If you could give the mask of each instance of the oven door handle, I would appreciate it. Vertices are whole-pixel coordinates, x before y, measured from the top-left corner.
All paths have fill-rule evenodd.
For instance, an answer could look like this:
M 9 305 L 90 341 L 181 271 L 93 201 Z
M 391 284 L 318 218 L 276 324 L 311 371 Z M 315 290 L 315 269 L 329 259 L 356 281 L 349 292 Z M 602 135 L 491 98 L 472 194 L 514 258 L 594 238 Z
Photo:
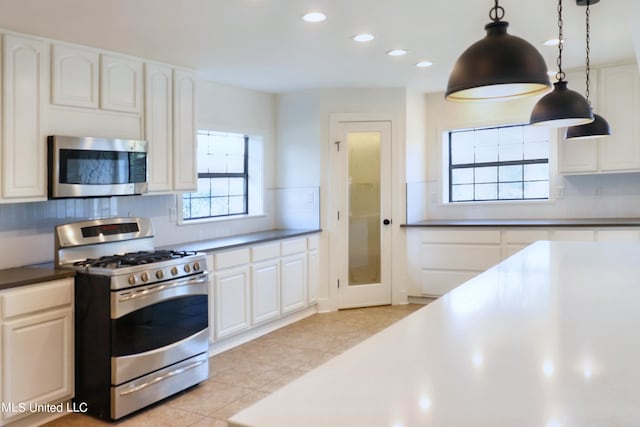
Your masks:
M 154 293 L 160 292 L 168 289 L 188 285 L 194 285 L 206 283 L 208 282 L 208 272 L 203 272 L 202 276 L 196 279 L 191 279 L 191 280 L 175 282 L 161 285 L 153 286 L 142 290 L 134 291 L 125 295 L 123 292 L 117 302 L 123 302 L 130 301 L 134 299 L 144 297 Z
M 178 375 L 202 365 L 202 364 L 207 363 L 207 360 L 201 360 L 182 367 L 181 367 L 146 382 L 130 388 L 120 393 L 120 396 L 126 396 L 142 390 L 157 383 Z

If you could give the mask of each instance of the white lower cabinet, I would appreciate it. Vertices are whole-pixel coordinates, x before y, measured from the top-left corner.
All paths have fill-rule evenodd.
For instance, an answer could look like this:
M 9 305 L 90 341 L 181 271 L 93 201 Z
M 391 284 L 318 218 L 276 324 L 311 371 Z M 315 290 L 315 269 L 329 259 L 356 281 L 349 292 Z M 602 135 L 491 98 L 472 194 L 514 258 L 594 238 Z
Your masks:
M 318 250 L 316 249 L 314 250 L 310 250 L 307 255 L 308 286 L 307 299 L 308 304 L 312 304 L 317 302 L 318 296 L 319 274 L 319 265 Z
M 73 397 L 73 279 L 69 278 L 11 289 L 0 293 L 2 309 L 2 349 L 1 353 L 2 379 L 2 393 L 1 400 L 4 405 L 0 425 L 6 424 L 34 413 L 29 409 L 38 405 L 63 401 Z
M 281 293 L 281 309 L 282 313 L 287 313 L 302 308 L 306 306 L 307 271 L 306 270 L 306 253 L 301 253 L 282 258 L 281 262 L 282 270 Z
M 209 342 L 212 343 L 215 341 L 216 337 L 216 327 L 215 329 L 216 322 L 215 318 L 216 314 L 215 305 L 215 283 L 214 260 L 213 254 L 208 253 L 207 256 L 207 262 L 209 277 L 208 300 L 208 307 L 209 313 L 208 320 Z
M 265 243 L 244 246 L 240 248 L 217 252 L 208 255 L 210 273 L 213 278 L 211 285 L 210 300 L 210 342 L 218 341 L 279 319 L 291 313 L 307 308 L 316 303 L 318 292 L 318 236 L 310 236 L 277 240 Z
M 252 269 L 252 292 L 251 296 L 252 302 L 252 323 L 253 325 L 277 318 L 280 314 L 280 263 L 278 259 L 253 264 Z
M 216 271 L 214 280 L 215 316 L 215 323 L 216 339 L 220 339 L 244 330 L 250 327 L 249 305 L 249 285 L 250 279 L 248 266 L 242 266 L 224 270 Z
M 441 296 L 505 259 L 513 255 L 532 243 L 542 240 L 561 241 L 640 241 L 640 227 L 600 227 L 577 227 L 494 228 L 437 228 L 421 231 L 419 239 L 407 239 L 410 244 L 407 252 L 415 252 L 420 245 L 419 257 L 410 264 L 410 276 L 417 278 L 415 286 L 415 296 Z

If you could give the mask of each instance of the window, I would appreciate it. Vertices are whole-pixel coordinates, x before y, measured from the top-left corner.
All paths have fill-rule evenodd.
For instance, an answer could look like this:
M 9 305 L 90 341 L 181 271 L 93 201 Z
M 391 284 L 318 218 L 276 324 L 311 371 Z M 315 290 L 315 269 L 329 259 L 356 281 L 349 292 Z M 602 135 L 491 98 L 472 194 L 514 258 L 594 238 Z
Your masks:
M 249 137 L 242 134 L 207 131 L 199 131 L 197 142 L 197 193 L 184 193 L 182 202 L 183 220 L 191 220 L 246 214 L 249 212 Z
M 543 200 L 549 198 L 549 158 L 550 132 L 548 128 L 523 125 L 513 125 L 498 127 L 449 131 L 448 136 L 448 182 L 449 202 L 466 202 L 508 200 Z

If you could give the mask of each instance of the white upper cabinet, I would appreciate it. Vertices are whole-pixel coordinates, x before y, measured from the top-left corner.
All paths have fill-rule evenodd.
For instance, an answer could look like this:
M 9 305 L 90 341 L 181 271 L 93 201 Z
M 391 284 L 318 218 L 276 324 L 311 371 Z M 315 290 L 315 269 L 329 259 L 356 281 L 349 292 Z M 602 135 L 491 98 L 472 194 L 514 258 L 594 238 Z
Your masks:
M 174 145 L 173 149 L 174 167 L 174 190 L 181 191 L 195 191 L 197 187 L 197 167 L 196 110 L 196 79 L 193 72 L 184 70 L 174 69 L 173 82 Z
M 640 172 L 640 121 L 636 120 L 640 112 L 640 78 L 636 65 L 622 65 L 592 70 L 590 96 L 595 112 L 607 120 L 611 128 L 611 137 L 572 141 L 564 141 L 564 129 L 561 130 L 562 136 L 559 140 L 559 159 L 558 166 L 560 174 L 584 174 L 618 172 Z M 572 89 L 584 93 L 584 73 L 580 81 L 580 74 L 571 75 Z
M 98 50 L 90 47 L 12 33 L 1 33 L 0 72 L 0 203 L 10 203 L 47 200 L 47 153 L 46 136 L 51 134 L 96 136 L 119 138 L 146 139 L 149 144 L 148 182 L 150 192 L 161 193 L 195 191 L 197 187 L 197 145 L 196 108 L 197 80 L 193 71 L 153 62 L 145 63 L 143 59 Z
M 52 49 L 52 104 L 95 109 L 99 107 L 99 71 L 100 64 L 99 55 L 96 51 L 67 45 L 53 44 Z
M 149 192 L 156 192 L 171 191 L 173 171 L 172 162 L 173 133 L 172 68 L 166 65 L 147 63 L 144 68 L 145 74 L 145 105 L 144 110 L 145 138 L 148 142 L 149 158 L 148 170 L 149 186 Z
M 46 199 L 46 146 L 45 142 L 46 118 L 46 108 L 49 91 L 49 46 L 42 40 L 14 35 L 4 35 L 3 41 L 2 64 L 3 94 L 2 101 L 2 119 L 3 124 L 2 135 L 2 198 L 34 200 Z
M 605 171 L 636 171 L 640 169 L 640 122 L 638 118 L 640 114 L 640 80 L 637 65 L 627 65 L 603 69 L 600 74 L 600 99 L 599 112 L 610 124 L 612 133 L 610 137 L 603 139 L 600 143 L 600 170 Z
M 102 109 L 123 112 L 140 114 L 142 110 L 142 98 L 143 90 L 142 86 L 143 76 L 143 69 L 142 62 L 132 58 L 108 54 L 103 54 L 101 57 L 101 96 L 100 105 Z
M 561 173 L 567 174 L 576 173 L 593 173 L 598 171 L 598 140 L 594 139 L 569 141 L 564 139 L 566 129 L 562 127 L 559 131 L 560 135 L 558 139 L 559 159 L 558 165 Z M 568 87 L 584 96 L 586 87 L 586 75 L 583 71 L 566 73 L 566 80 L 568 83 Z M 597 70 L 591 70 L 590 75 L 590 94 L 589 98 L 594 109 L 597 113 Z

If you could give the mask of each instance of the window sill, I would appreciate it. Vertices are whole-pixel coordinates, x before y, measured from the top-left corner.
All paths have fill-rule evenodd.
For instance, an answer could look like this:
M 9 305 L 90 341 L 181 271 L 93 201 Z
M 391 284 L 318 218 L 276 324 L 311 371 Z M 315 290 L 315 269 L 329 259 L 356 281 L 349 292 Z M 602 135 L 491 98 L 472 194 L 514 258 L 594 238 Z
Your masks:
M 178 219 L 178 225 L 193 225 L 211 223 L 225 222 L 234 221 L 240 221 L 259 218 L 263 218 L 268 215 L 262 214 L 247 214 L 245 215 L 236 215 L 219 217 L 215 217 L 198 219 L 190 220 Z
M 556 201 L 552 199 L 540 199 L 538 200 L 498 200 L 476 201 L 447 202 L 440 203 L 441 206 L 447 206 L 451 207 L 460 206 L 490 206 L 513 205 L 523 205 L 552 204 Z

